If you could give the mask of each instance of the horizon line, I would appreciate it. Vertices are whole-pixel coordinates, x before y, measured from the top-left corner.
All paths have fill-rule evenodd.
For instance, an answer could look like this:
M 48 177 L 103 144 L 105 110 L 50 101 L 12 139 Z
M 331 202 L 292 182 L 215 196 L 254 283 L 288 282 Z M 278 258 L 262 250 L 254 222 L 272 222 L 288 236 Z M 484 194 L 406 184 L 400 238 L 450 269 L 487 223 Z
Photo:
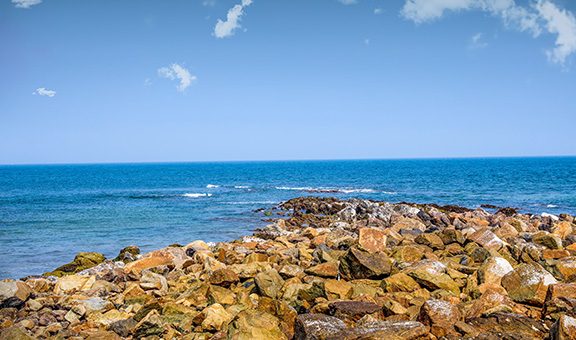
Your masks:
M 457 156 L 453 157 L 449 156 L 444 157 L 440 156 L 432 157 L 402 157 L 380 158 L 328 158 L 324 159 L 320 158 L 316 159 L 270 159 L 222 160 L 206 160 L 184 161 L 127 161 L 111 162 L 107 161 L 99 162 L 64 162 L 42 163 L 0 163 L 0 167 L 9 166 L 60 166 L 89 165 L 137 165 L 170 164 L 187 164 L 210 163 L 257 163 L 290 162 L 325 162 L 348 161 L 386 161 L 409 160 L 470 160 L 493 159 L 510 159 L 533 158 L 575 158 L 576 154 L 572 155 L 539 155 L 517 156 Z

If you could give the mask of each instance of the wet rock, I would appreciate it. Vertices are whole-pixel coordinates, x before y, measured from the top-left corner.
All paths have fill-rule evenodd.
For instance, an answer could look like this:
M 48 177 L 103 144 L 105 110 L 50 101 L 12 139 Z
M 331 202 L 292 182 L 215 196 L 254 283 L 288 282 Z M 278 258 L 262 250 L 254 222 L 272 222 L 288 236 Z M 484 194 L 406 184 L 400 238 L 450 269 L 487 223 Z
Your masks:
M 340 263 L 340 272 L 345 279 L 375 279 L 382 278 L 389 275 L 391 270 L 391 264 L 389 258 L 383 253 L 377 253 L 371 254 L 352 247 L 341 260 Z
M 327 338 L 332 335 L 333 335 L 346 328 L 346 326 L 343 321 L 337 318 L 323 314 L 302 314 L 297 317 L 296 322 L 294 340 L 322 340 Z
M 542 306 L 545 299 L 547 290 L 549 285 L 557 283 L 556 279 L 548 272 L 538 265 L 532 264 L 522 264 L 511 272 L 502 277 L 502 285 L 506 290 L 511 298 L 515 301 L 521 303 L 534 304 L 532 305 Z

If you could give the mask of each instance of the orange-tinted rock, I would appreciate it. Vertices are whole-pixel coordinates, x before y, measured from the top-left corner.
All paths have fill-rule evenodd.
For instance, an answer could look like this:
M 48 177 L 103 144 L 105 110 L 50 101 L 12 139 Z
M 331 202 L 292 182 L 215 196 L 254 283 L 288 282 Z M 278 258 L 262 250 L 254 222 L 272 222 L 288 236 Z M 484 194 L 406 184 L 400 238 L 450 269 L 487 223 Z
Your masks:
M 382 252 L 386 250 L 386 242 L 387 238 L 386 234 L 384 230 L 373 228 L 359 228 L 359 237 L 358 241 L 360 248 L 371 253 L 378 252 Z
M 445 336 L 451 334 L 457 334 L 453 326 L 456 321 L 460 320 L 461 314 L 457 307 L 443 300 L 431 299 L 432 300 L 427 300 L 421 308 L 417 320 L 425 325 L 430 326 L 431 333 L 438 337 Z

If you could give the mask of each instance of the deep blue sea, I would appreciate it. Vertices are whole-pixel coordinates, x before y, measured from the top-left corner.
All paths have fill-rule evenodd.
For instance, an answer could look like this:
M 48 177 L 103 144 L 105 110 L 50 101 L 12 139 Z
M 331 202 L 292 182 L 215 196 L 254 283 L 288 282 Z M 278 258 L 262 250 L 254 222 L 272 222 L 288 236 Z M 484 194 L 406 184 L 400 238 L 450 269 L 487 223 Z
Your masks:
M 343 198 L 358 197 L 398 202 L 403 201 L 461 205 L 474 208 L 482 204 L 517 207 L 527 213 L 576 213 L 576 157 L 553 158 L 528 158 L 330 161 L 139 164 L 0 166 L 0 278 L 16 278 L 45 272 L 70 261 L 79 251 L 97 251 L 113 258 L 123 246 L 134 244 L 146 252 L 175 243 L 186 244 L 197 239 L 212 241 L 230 240 L 249 233 L 255 228 L 264 225 L 262 212 L 253 212 L 259 208 L 271 208 L 281 201 L 304 195 L 329 195 Z M 316 191 L 337 191 L 327 193 Z

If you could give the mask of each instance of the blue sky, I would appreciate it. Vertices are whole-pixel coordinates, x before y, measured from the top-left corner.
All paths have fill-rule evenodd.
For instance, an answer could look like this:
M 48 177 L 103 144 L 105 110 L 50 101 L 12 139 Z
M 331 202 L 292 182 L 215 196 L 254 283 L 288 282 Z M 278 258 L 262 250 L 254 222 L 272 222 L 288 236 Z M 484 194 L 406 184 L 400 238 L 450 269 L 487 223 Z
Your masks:
M 52 163 L 312 159 L 576 155 L 576 2 L 567 0 L 341 0 L 235 0 L 142 0 L 122 1 L 100 0 L 1 0 L 0 11 L 0 163 Z

